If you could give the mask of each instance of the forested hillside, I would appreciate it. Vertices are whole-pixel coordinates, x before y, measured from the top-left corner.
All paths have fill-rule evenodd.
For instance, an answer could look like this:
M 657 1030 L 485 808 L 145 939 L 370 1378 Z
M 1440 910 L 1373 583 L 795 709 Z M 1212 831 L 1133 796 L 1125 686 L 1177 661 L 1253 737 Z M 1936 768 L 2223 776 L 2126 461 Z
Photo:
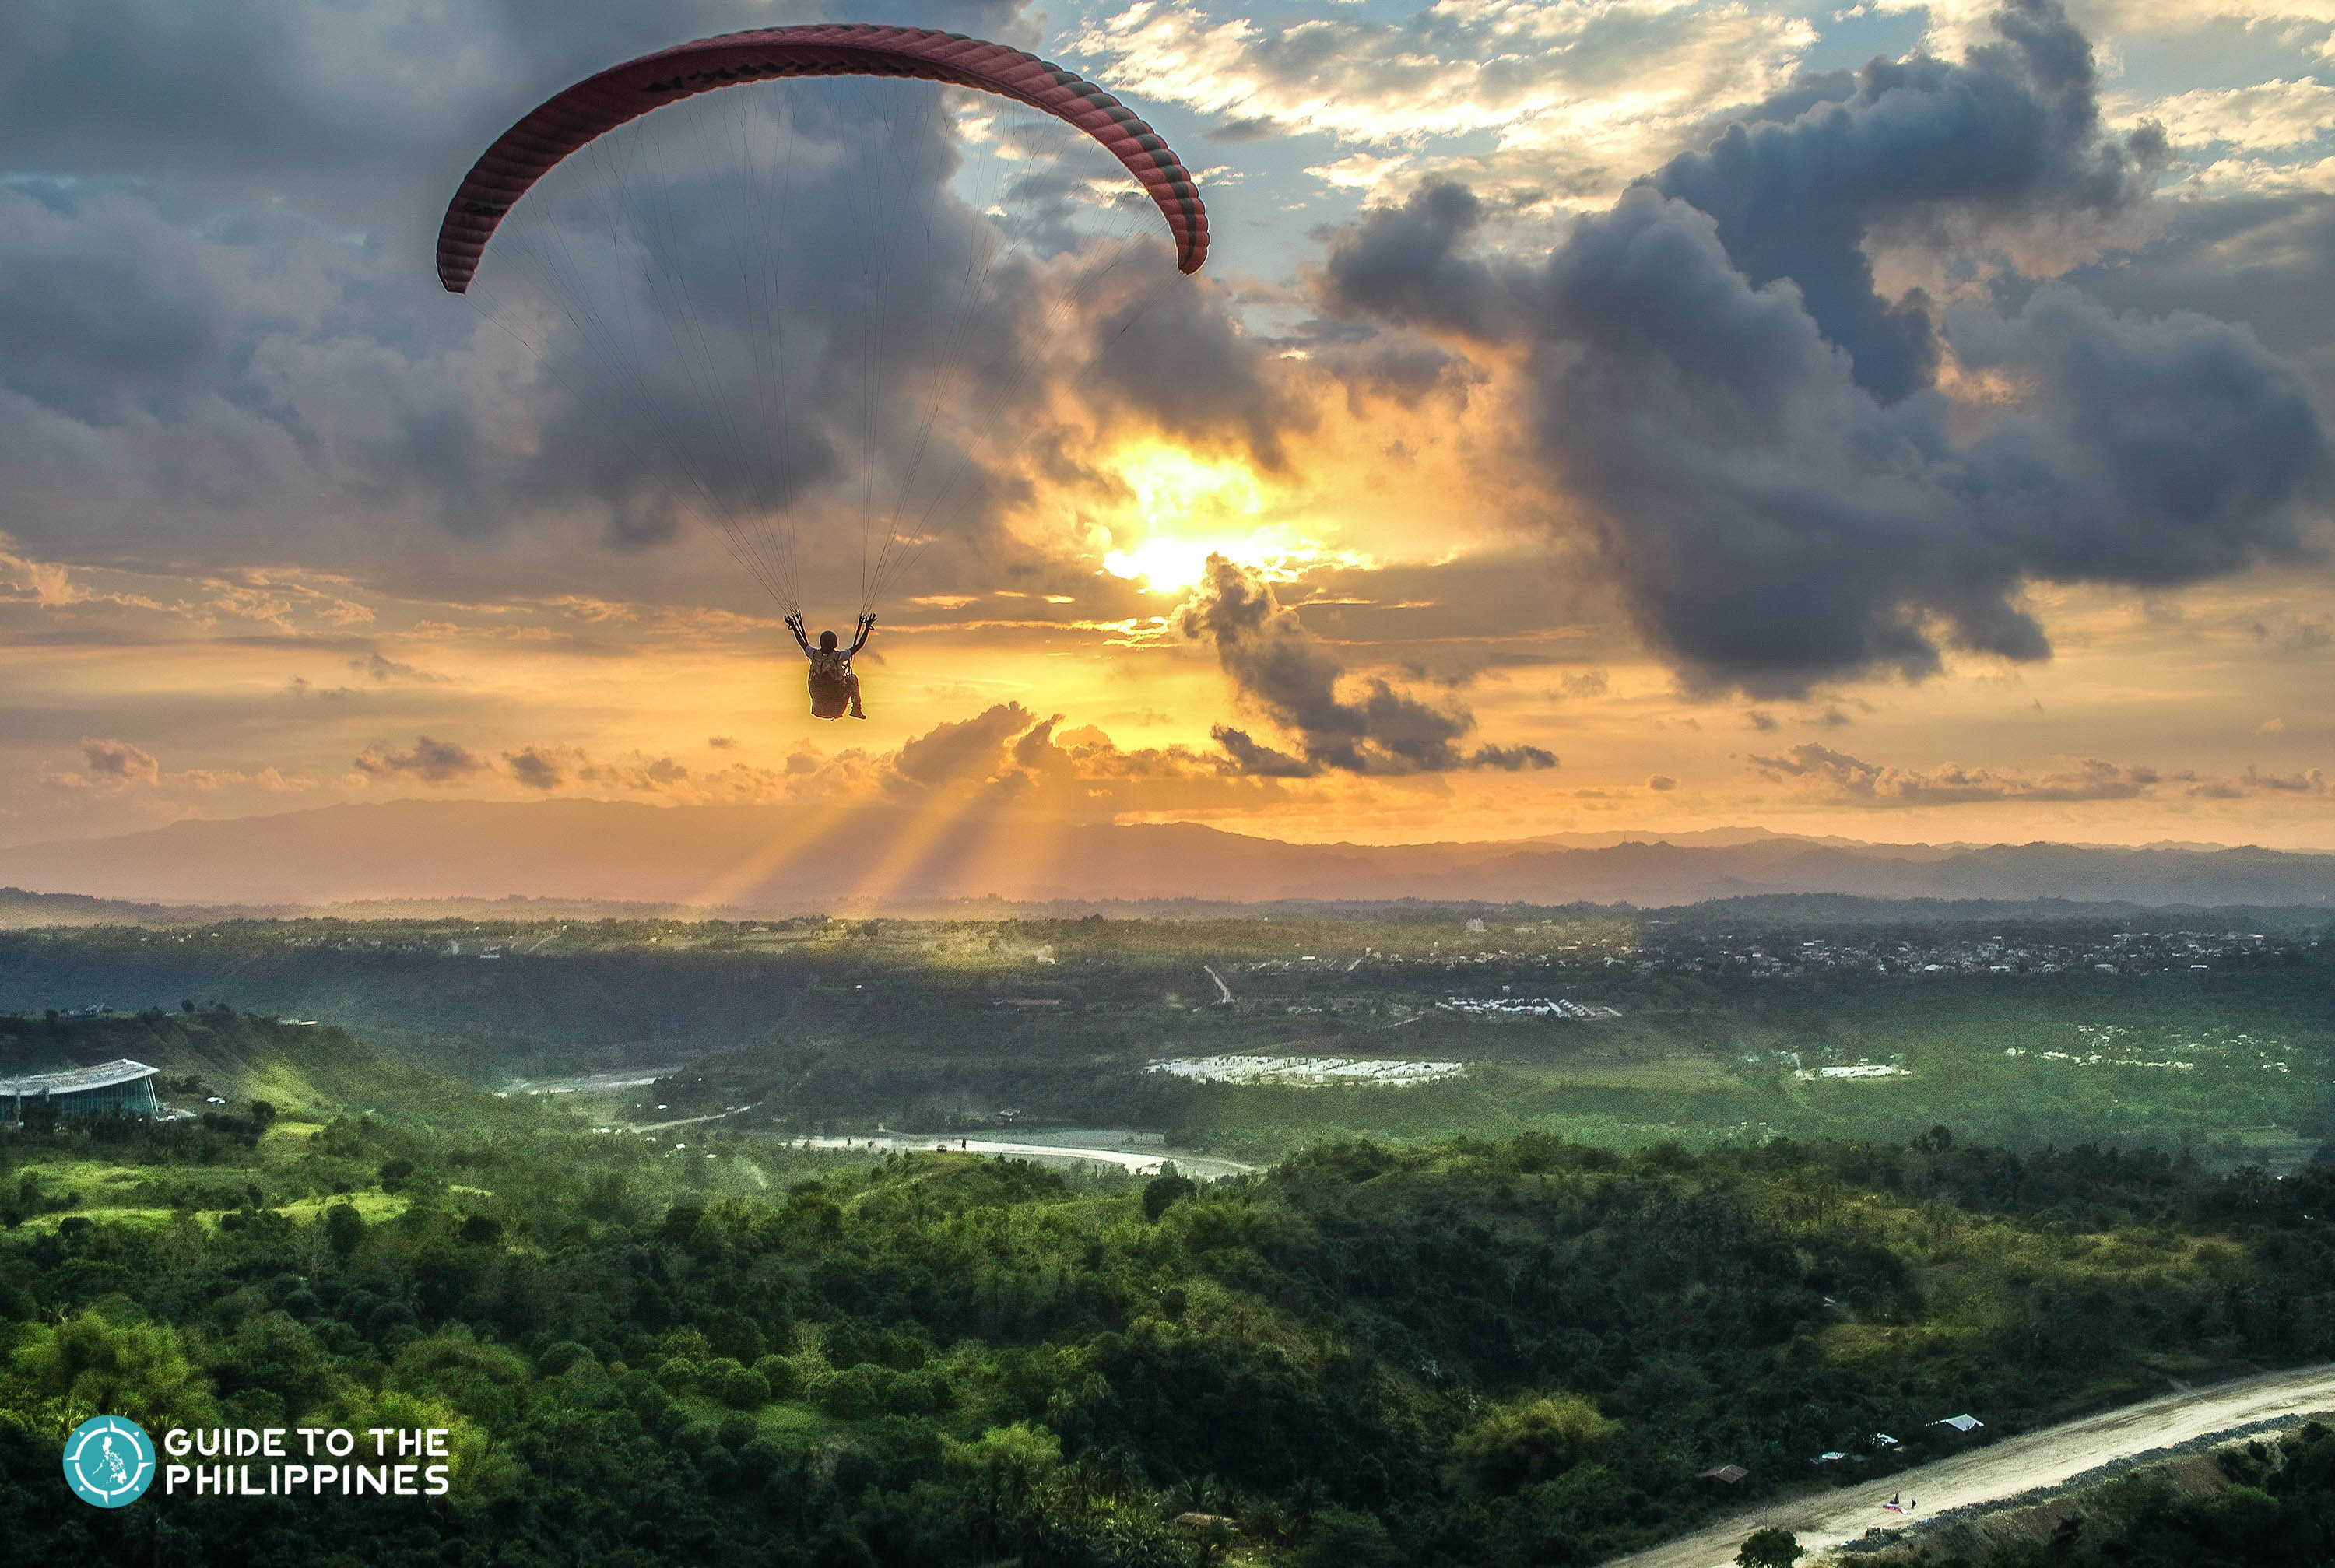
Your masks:
M 514 1071 L 588 1069 L 672 1060 L 675 1054 L 725 1049 L 763 1038 L 786 1015 L 806 975 L 803 963 L 726 945 L 678 952 L 634 923 L 606 923 L 605 933 L 565 941 L 553 956 L 507 954 L 507 949 L 545 946 L 558 926 L 484 934 L 478 922 L 446 920 L 364 927 L 340 922 L 234 923 L 179 932 L 125 926 L 0 934 L 0 1010 L 73 1009 L 103 1004 L 131 1011 L 225 1001 L 237 1010 L 338 1022 L 458 1077 L 489 1078 Z
M 1942 1128 L 1904 1146 L 1771 1142 L 1696 1156 L 1671 1146 L 1628 1155 L 1554 1140 L 1320 1147 L 1236 1182 L 1089 1180 L 946 1152 L 856 1163 L 742 1133 L 595 1134 L 553 1109 L 453 1092 L 436 1101 L 313 1119 L 216 1113 L 208 1122 L 28 1129 L 0 1141 L 14 1220 L 0 1234 L 0 1502 L 19 1561 L 189 1563 L 1585 1563 L 1778 1490 L 1826 1484 L 1812 1456 L 1851 1451 L 1860 1478 L 1964 1440 L 1929 1422 L 1970 1410 L 1992 1436 L 2216 1370 L 2335 1354 L 2335 1173 L 2219 1177 L 2164 1155 L 1962 1147 Z M 61 1434 L 101 1408 L 157 1426 L 451 1426 L 458 1458 L 451 1496 L 334 1503 L 208 1498 L 107 1513 L 52 1505 Z M 1726 1462 L 1751 1471 L 1740 1491 L 1717 1495 L 1696 1474 Z
M 497 1098 L 379 1050 L 336 1026 L 252 1016 L 217 1003 L 198 1006 L 190 997 L 173 1009 L 94 1017 L 0 1015 L 0 1076 L 49 1071 L 129 1058 L 160 1070 L 159 1099 L 201 1115 L 213 1100 L 264 1101 L 279 1113 L 329 1116 L 343 1108 L 392 1108 L 430 1117 L 492 1118 L 503 1114 Z

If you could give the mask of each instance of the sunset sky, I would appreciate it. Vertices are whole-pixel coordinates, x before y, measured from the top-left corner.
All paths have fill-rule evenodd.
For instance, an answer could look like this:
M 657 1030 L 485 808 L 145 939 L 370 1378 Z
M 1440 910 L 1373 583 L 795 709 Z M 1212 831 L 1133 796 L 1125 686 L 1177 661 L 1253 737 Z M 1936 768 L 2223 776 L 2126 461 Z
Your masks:
M 20 0 L 0 9 L 0 845 L 403 796 L 741 802 L 1003 794 L 1042 817 L 1197 820 L 1294 839 L 1386 842 L 1743 825 L 1892 841 L 2212 841 L 2335 850 L 2329 413 L 2335 401 L 2335 11 L 2321 0 L 2236 12 L 2206 0 L 1937 6 L 1671 3 L 961 5 L 835 11 L 734 1 Z M 708 34 L 829 17 L 940 26 L 1024 46 L 1102 82 L 1156 124 L 1200 178 L 1215 247 L 1196 279 L 1166 266 L 1157 218 L 1124 209 L 1033 238 L 1039 195 L 993 195 L 1022 134 L 992 102 L 886 82 L 907 108 L 853 122 L 820 85 L 753 86 L 805 161 L 770 257 L 791 343 L 784 508 L 813 624 L 848 631 L 869 475 L 930 447 L 972 475 L 879 601 L 864 723 L 813 721 L 780 608 L 732 558 L 669 451 L 588 419 L 605 372 L 515 272 L 467 303 L 439 287 L 431 248 L 446 196 L 496 133 L 564 84 L 638 53 Z M 972 333 L 1000 346 L 978 373 L 915 341 L 852 357 L 872 146 L 899 231 L 935 237 L 887 283 L 911 320 L 969 247 L 983 265 Z M 661 382 L 620 424 L 690 420 Z M 734 411 L 764 396 L 716 373 L 699 392 Z

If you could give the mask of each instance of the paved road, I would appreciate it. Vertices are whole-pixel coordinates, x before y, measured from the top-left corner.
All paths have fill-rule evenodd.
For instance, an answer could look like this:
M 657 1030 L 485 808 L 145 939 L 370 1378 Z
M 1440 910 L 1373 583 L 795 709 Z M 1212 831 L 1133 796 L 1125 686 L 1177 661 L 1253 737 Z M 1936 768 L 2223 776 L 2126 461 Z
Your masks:
M 800 1138 L 792 1141 L 813 1148 L 919 1151 L 938 1147 L 1052 1163 L 1096 1163 L 1115 1165 L 1137 1174 L 1154 1174 L 1164 1160 L 1173 1160 L 1179 1173 L 1203 1181 L 1252 1172 L 1257 1167 L 1222 1158 L 1182 1154 L 1154 1147 L 1131 1150 L 1071 1147 L 934 1136 L 881 1135 L 874 1137 Z
M 1812 1553 L 1836 1548 L 1876 1525 L 1894 1529 L 1908 1521 L 1883 1507 L 1894 1495 L 1919 1499 L 1918 1519 L 1960 1506 L 1994 1501 L 2061 1482 L 2098 1466 L 2273 1418 L 2335 1410 L 2335 1363 L 2269 1373 L 2175 1393 L 2015 1437 L 1860 1486 L 1766 1505 L 1649 1551 L 1611 1561 L 1607 1568 L 1730 1568 L 1744 1537 L 1765 1524 L 1790 1529 Z

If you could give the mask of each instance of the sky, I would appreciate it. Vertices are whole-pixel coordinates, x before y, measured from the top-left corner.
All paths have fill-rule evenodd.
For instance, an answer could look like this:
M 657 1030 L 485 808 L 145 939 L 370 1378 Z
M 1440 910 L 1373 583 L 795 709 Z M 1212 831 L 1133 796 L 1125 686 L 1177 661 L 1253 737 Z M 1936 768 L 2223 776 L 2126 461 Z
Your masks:
M 0 11 L 0 845 L 397 798 L 993 806 L 1061 821 L 1195 820 L 1293 840 L 1396 842 L 1747 826 L 1887 841 L 2221 842 L 2335 850 L 2329 417 L 2335 407 L 2335 11 L 2323 0 L 1796 5 L 1681 0 L 908 5 L 877 15 L 735 0 L 20 1 Z M 1026 47 L 1104 84 L 1152 122 L 1197 176 L 1214 238 L 1197 276 L 1176 274 L 1158 218 L 1074 137 L 980 96 L 895 82 L 733 87 L 615 131 L 523 200 L 464 297 L 441 288 L 431 257 L 444 202 L 477 155 L 519 114 L 594 70 L 693 36 L 820 19 L 933 25 Z M 812 720 L 783 609 L 846 634 L 874 563 L 877 631 L 859 660 L 869 718 Z

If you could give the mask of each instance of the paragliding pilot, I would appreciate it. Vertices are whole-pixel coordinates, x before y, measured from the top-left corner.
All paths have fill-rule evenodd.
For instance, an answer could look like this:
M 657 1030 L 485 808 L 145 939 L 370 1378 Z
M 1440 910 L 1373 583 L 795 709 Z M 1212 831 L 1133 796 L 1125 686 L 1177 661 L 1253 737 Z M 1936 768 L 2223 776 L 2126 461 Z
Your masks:
M 809 691 L 813 716 L 829 721 L 843 717 L 847 710 L 851 717 L 865 720 L 858 678 L 851 666 L 851 659 L 865 644 L 877 618 L 864 612 L 858 619 L 855 642 L 847 649 L 838 647 L 838 635 L 830 630 L 819 634 L 818 647 L 812 647 L 799 615 L 790 613 L 784 619 L 809 661 Z

